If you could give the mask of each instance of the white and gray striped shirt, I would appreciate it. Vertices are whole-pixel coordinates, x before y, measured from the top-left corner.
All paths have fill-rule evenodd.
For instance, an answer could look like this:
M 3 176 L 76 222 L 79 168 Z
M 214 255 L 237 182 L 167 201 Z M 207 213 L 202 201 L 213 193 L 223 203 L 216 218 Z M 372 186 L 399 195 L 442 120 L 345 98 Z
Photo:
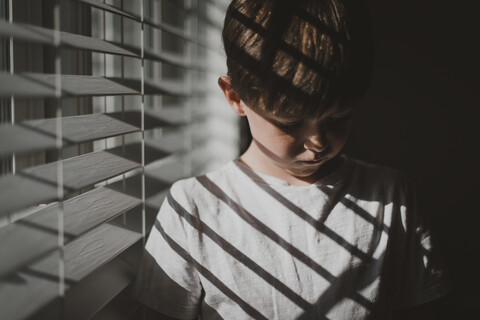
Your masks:
M 181 319 L 193 319 L 201 315 L 205 319 L 390 319 L 392 311 L 434 300 L 447 292 L 443 271 L 432 256 L 430 236 L 421 225 L 415 211 L 413 195 L 405 178 L 395 170 L 367 164 L 344 156 L 344 164 L 332 174 L 309 186 L 293 186 L 282 180 L 252 171 L 236 160 L 216 171 L 203 176 L 182 180 L 175 183 L 161 208 L 146 245 L 146 250 L 136 284 L 136 294 L 142 302 L 161 313 Z

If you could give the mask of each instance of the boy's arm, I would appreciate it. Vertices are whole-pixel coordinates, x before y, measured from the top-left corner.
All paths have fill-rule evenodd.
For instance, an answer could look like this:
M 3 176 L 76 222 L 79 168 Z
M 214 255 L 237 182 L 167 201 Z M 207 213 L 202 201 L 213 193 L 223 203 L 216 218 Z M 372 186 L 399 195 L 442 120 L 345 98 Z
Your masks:
M 188 230 L 183 223 L 183 216 L 175 211 L 170 202 L 178 201 L 172 197 L 175 183 L 161 207 L 148 238 L 132 292 L 134 298 L 146 306 L 143 314 L 148 315 L 147 319 L 177 319 L 190 320 L 199 315 L 203 291 L 202 285 L 192 258 L 188 250 L 188 238 L 186 233 Z M 184 195 L 177 191 L 177 197 L 183 199 Z M 161 315 L 162 312 L 171 316 Z
M 394 298 L 396 313 L 394 319 L 404 320 L 417 319 L 438 319 L 440 315 L 437 309 L 441 306 L 441 302 L 452 288 L 451 284 L 446 275 L 446 270 L 438 250 L 437 244 L 432 237 L 429 226 L 418 213 L 418 204 L 415 193 L 410 183 L 407 180 L 405 193 L 406 195 L 404 212 L 400 216 L 402 230 L 404 234 L 403 244 L 401 250 L 405 252 L 400 259 L 399 266 L 401 266 L 400 285 L 399 295 Z

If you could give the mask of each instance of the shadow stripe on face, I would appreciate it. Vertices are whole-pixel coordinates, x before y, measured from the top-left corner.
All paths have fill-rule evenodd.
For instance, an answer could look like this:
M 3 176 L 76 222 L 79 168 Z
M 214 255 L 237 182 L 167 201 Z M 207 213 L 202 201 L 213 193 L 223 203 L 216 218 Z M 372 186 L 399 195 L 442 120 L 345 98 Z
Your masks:
M 306 310 L 312 307 L 312 304 L 311 304 L 296 293 L 282 282 L 269 273 L 259 265 L 218 234 L 206 224 L 188 212 L 174 199 L 170 193 L 167 196 L 168 203 L 174 211 L 192 226 L 202 233 L 206 235 L 220 247 L 234 258 L 239 261 L 294 303 L 302 309 Z
M 166 234 L 164 230 L 160 224 L 158 220 L 155 220 L 155 227 L 165 240 L 172 249 L 184 259 L 194 264 L 198 272 L 217 288 L 226 296 L 233 301 L 238 304 L 241 309 L 242 309 L 249 315 L 254 319 L 261 320 L 269 320 L 259 312 L 231 290 L 222 282 L 210 271 L 192 258 L 190 254 Z
M 372 261 L 372 257 L 349 243 L 339 235 L 324 224 L 323 221 L 319 221 L 310 216 L 307 212 L 297 206 L 268 185 L 261 177 L 237 162 L 235 162 L 238 168 L 261 188 L 289 210 L 315 228 L 318 232 L 322 233 L 341 246 L 353 255 L 354 255 L 366 262 Z M 323 213 L 327 215 L 327 212 Z
M 279 246 L 285 250 L 291 255 L 303 263 L 329 282 L 332 283 L 338 279 L 336 277 L 304 253 L 281 237 L 275 232 L 234 201 L 214 183 L 207 176 L 200 176 L 195 178 L 213 195 L 222 201 L 233 210 L 236 214 L 250 225 L 279 245 Z M 354 293 L 349 296 L 360 304 L 368 308 L 372 305 L 372 302 L 366 299 L 358 293 Z

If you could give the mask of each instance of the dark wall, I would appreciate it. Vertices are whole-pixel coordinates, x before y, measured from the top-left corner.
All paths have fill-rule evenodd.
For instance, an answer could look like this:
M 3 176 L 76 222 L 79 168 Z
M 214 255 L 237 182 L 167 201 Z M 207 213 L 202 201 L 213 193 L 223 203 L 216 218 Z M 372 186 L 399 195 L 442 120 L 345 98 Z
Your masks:
M 441 319 L 470 319 L 472 315 L 480 315 L 480 240 L 480 211 L 476 205 L 476 198 L 480 193 L 479 172 L 480 156 L 478 139 L 480 96 L 479 66 L 480 20 L 477 16 L 480 6 L 478 2 L 462 0 L 446 3 L 430 0 L 415 1 L 411 0 L 399 1 L 370 0 L 376 46 L 376 58 L 371 87 L 359 111 L 346 152 L 361 159 L 398 168 L 410 177 L 417 185 L 422 213 L 433 222 L 433 231 L 439 240 L 442 254 L 454 285 L 454 291 L 442 302 Z

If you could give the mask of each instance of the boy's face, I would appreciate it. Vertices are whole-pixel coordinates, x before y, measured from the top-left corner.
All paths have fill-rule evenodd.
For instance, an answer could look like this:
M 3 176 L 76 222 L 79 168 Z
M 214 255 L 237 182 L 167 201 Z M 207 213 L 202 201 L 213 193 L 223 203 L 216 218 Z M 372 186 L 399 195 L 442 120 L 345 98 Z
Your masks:
M 260 114 L 243 104 L 250 127 L 254 143 L 265 159 L 278 168 L 295 177 L 304 178 L 311 176 L 325 163 L 338 155 L 345 144 L 349 133 L 353 116 L 353 109 L 343 110 L 332 108 L 319 118 L 283 118 L 268 114 Z
M 337 156 L 346 142 L 352 121 L 353 115 L 353 108 L 349 109 L 333 107 L 318 118 L 307 117 L 295 118 L 284 118 L 270 114 L 257 112 L 247 106 L 239 97 L 232 87 L 228 77 L 220 77 L 219 85 L 232 108 L 238 115 L 247 116 L 253 139 L 252 144 L 241 158 L 246 163 L 254 170 L 291 181 L 295 183 L 299 180 L 310 183 L 315 181 L 322 170 L 318 170 L 327 162 Z M 321 174 L 328 174 L 327 166 L 323 168 L 327 171 Z

